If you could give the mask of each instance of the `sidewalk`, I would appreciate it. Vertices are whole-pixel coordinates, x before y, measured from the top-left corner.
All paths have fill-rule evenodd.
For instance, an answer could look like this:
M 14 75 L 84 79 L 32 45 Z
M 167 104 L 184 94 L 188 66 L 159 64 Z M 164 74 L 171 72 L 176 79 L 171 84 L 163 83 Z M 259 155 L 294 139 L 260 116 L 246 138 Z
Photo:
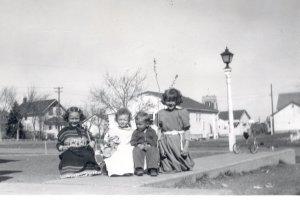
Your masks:
M 183 194 L 187 195 L 206 194 L 231 194 L 231 191 L 225 190 L 215 190 L 183 189 L 177 189 L 174 187 L 176 183 L 184 181 L 191 183 L 195 182 L 197 178 L 206 174 L 213 177 L 221 173 L 229 170 L 238 172 L 243 171 L 250 171 L 268 165 L 275 165 L 280 162 L 284 162 L 288 164 L 295 164 L 295 152 L 291 149 L 282 150 L 271 152 L 272 151 L 258 152 L 257 154 L 243 153 L 238 155 L 231 153 L 221 154 L 195 159 L 195 166 L 193 170 L 188 172 L 169 174 L 161 174 L 157 177 L 151 177 L 147 175 L 140 177 L 135 176 L 129 177 L 112 177 L 102 176 L 86 177 L 74 179 L 58 179 L 49 181 L 39 184 L 15 183 L 1 183 L 0 194 L 135 194 L 139 195 L 144 194 Z

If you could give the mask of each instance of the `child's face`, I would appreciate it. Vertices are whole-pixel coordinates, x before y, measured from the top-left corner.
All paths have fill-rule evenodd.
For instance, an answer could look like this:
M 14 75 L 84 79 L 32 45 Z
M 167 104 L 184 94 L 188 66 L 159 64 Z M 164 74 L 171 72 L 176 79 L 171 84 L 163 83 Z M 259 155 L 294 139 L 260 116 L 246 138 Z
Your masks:
M 176 106 L 176 102 L 174 101 L 166 101 L 165 103 L 167 107 L 168 110 L 174 110 Z
M 146 121 L 142 119 L 138 119 L 134 122 L 136 123 L 137 130 L 142 131 L 144 131 L 148 126 L 149 125 L 145 122 Z
M 129 115 L 125 114 L 121 115 L 120 114 L 117 118 L 117 122 L 119 126 L 119 127 L 123 128 L 127 126 L 128 126 L 129 122 Z
M 80 116 L 78 112 L 71 112 L 69 115 L 69 122 L 71 126 L 77 126 L 79 124 L 80 120 Z

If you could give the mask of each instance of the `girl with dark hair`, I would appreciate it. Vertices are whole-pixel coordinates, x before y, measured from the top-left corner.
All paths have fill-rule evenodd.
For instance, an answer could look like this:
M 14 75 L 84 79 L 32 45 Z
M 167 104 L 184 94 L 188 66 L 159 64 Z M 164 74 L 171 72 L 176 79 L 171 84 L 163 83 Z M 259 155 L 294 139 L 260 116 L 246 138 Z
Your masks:
M 158 135 L 159 139 L 158 144 L 160 155 L 160 168 L 161 172 L 175 172 L 188 171 L 193 169 L 194 163 L 189 154 L 188 148 L 189 144 L 189 130 L 190 126 L 189 119 L 189 112 L 185 109 L 180 109 L 176 106 L 182 103 L 182 96 L 179 90 L 173 88 L 166 90 L 162 96 L 162 102 L 167 108 L 160 110 L 157 114 L 155 122 L 158 127 Z
M 130 124 L 131 118 L 131 112 L 126 108 L 122 108 L 117 111 L 115 118 L 116 123 L 117 121 L 118 126 L 114 128 L 111 128 L 105 136 L 104 140 L 111 149 L 111 153 L 106 153 L 105 159 L 106 169 L 109 176 L 129 176 L 133 175 L 134 170 L 133 159 L 132 154 L 133 148 L 130 143 L 131 138 L 133 131 Z
M 64 119 L 70 124 L 61 130 L 58 135 L 58 141 L 56 146 L 59 151 L 62 152 L 59 156 L 60 159 L 59 170 L 61 178 L 69 178 L 83 176 L 90 176 L 94 175 L 101 174 L 101 170 L 95 159 L 95 156 L 93 148 L 95 144 L 88 132 L 81 126 L 82 121 L 84 120 L 84 116 L 82 112 L 79 108 L 75 107 L 71 107 L 65 112 Z

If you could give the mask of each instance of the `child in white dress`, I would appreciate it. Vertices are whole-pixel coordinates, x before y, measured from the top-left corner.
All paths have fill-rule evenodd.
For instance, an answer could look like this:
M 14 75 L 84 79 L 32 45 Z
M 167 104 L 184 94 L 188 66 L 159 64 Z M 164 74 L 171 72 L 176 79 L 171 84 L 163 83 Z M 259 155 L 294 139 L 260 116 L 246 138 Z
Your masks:
M 104 139 L 106 142 L 110 141 L 110 138 L 114 138 L 118 137 L 118 144 L 116 148 L 112 153 L 111 156 L 105 159 L 107 174 L 108 172 L 108 176 L 129 176 L 133 175 L 134 171 L 134 167 L 132 154 L 133 148 L 130 143 L 131 137 L 134 130 L 130 126 L 131 115 L 130 111 L 126 108 L 122 108 L 117 111 L 115 118 L 118 127 L 110 129 L 106 135 Z

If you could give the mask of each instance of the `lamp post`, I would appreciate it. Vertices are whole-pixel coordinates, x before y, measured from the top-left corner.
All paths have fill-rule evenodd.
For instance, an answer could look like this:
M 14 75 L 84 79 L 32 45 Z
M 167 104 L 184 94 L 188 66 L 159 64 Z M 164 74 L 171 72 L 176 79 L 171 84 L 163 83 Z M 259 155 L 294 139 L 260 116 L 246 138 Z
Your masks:
M 229 142 L 229 151 L 233 151 L 233 146 L 236 142 L 236 139 L 233 130 L 234 130 L 233 119 L 233 108 L 232 104 L 231 85 L 231 73 L 232 69 L 230 68 L 229 63 L 231 63 L 233 56 L 233 54 L 229 51 L 227 47 L 223 53 L 221 53 L 221 56 L 223 61 L 226 65 L 224 69 L 225 77 L 226 75 L 227 93 L 228 110 L 229 120 L 229 136 L 228 134 Z

